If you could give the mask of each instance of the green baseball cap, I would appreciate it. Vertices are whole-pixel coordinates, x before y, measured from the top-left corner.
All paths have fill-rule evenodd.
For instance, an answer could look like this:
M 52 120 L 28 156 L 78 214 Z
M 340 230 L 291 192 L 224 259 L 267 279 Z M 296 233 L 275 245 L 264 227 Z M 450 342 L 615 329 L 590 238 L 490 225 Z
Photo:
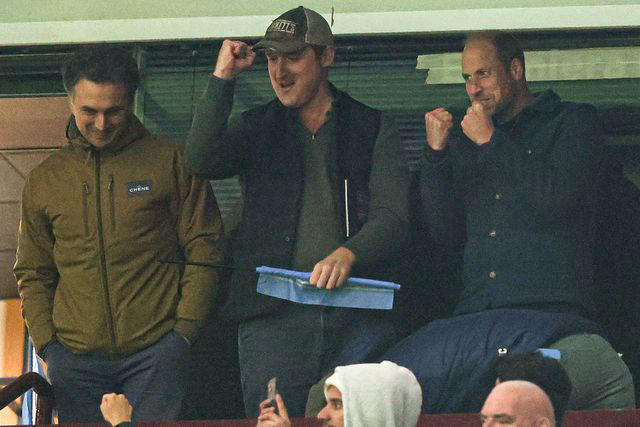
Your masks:
M 333 45 L 333 38 L 331 30 L 326 20 L 318 13 L 310 9 L 300 6 L 284 13 L 274 20 L 267 29 L 265 35 L 252 49 L 257 50 L 271 48 L 284 53 L 293 52 L 299 50 L 308 45 L 313 45 L 324 46 Z

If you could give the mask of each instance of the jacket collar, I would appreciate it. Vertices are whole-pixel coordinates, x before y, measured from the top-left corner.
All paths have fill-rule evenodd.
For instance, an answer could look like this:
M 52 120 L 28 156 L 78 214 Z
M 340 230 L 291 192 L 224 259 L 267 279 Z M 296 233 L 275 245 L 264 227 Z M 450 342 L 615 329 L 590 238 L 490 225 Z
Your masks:
M 503 129 L 508 129 L 510 133 L 519 124 L 531 114 L 537 112 L 543 112 L 547 113 L 551 112 L 561 103 L 561 99 L 556 93 L 551 90 L 546 90 L 546 91 L 535 93 L 534 95 L 533 101 L 524 108 L 517 114 L 506 122 L 499 123 L 498 126 Z
M 80 132 L 75 121 L 75 117 L 71 115 L 66 128 L 66 135 L 68 142 L 74 149 L 86 152 L 95 152 L 99 151 L 106 154 L 113 154 L 117 153 L 136 140 L 148 135 L 148 131 L 144 127 L 135 115 L 129 114 L 125 124 L 122 127 L 113 137 L 112 141 L 98 151 L 89 141 L 88 142 Z
M 545 90 L 547 91 L 539 92 L 534 94 L 534 100 L 522 111 L 529 109 L 545 112 L 549 112 L 553 111 L 556 106 L 561 102 L 560 97 L 556 93 L 551 90 Z

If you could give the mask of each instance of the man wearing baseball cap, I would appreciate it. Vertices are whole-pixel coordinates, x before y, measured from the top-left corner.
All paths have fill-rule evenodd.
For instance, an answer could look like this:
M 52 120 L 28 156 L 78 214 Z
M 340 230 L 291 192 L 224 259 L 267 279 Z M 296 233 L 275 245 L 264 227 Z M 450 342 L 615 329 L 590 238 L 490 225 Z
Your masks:
M 407 224 L 407 197 L 410 174 L 404 161 L 398 133 L 392 121 L 379 111 L 364 105 L 333 86 L 327 79 L 335 54 L 332 32 L 326 20 L 318 13 L 301 6 L 284 13 L 270 24 L 263 39 L 252 47 L 241 41 L 224 40 L 220 50 L 215 68 L 195 114 L 186 149 L 188 165 L 196 175 L 212 179 L 222 179 L 239 175 L 244 186 L 244 208 L 241 222 L 234 231 L 231 244 L 234 264 L 242 267 L 266 265 L 312 272 L 310 284 L 329 290 L 340 287 L 349 275 L 375 276 L 390 264 L 389 259 L 402 246 Z M 308 388 L 336 366 L 372 360 L 395 338 L 391 322 L 378 311 L 297 304 L 256 293 L 256 276 L 253 272 L 233 271 L 229 298 L 223 310 L 226 315 L 239 321 L 239 356 L 242 385 L 247 416 L 256 417 L 270 377 L 278 377 L 278 390 L 288 403 L 290 416 L 303 416 Z M 271 102 L 230 117 L 234 91 L 237 76 L 251 66 L 260 50 L 266 55 L 269 75 L 276 97 Z

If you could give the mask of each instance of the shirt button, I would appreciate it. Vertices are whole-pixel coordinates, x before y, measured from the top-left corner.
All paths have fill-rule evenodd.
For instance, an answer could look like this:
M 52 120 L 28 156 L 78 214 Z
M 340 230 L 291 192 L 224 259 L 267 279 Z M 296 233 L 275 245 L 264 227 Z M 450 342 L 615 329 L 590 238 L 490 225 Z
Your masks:
M 528 155 L 531 155 L 532 154 L 532 150 L 530 149 L 529 149 L 526 151 Z
M 489 271 L 489 276 L 491 279 L 495 279 L 497 275 L 495 271 L 491 271 L 490 273 Z
M 285 236 L 284 240 L 286 241 L 284 242 L 289 242 L 291 241 L 291 237 L 289 236 Z
M 496 230 L 492 230 L 489 232 L 489 236 L 493 238 L 497 237 L 496 236 Z
M 501 200 L 502 198 L 502 194 L 500 193 L 496 193 L 495 195 L 495 199 L 497 200 Z

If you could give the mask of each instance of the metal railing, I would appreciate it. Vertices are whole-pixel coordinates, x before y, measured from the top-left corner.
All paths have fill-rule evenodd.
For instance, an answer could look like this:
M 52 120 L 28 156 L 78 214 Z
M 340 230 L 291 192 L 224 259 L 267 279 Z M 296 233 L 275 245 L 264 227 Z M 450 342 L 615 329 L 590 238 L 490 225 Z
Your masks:
M 30 389 L 33 389 L 38 396 L 38 399 L 36 411 L 35 424 L 50 424 L 52 413 L 55 403 L 53 390 L 50 384 L 41 376 L 34 372 L 29 372 L 20 376 L 0 390 L 0 410 L 8 405 Z

